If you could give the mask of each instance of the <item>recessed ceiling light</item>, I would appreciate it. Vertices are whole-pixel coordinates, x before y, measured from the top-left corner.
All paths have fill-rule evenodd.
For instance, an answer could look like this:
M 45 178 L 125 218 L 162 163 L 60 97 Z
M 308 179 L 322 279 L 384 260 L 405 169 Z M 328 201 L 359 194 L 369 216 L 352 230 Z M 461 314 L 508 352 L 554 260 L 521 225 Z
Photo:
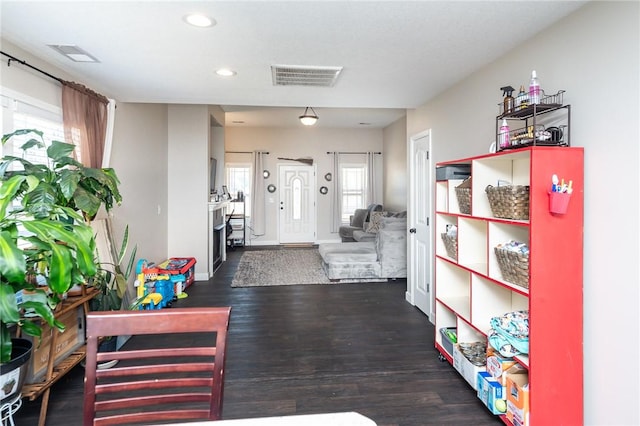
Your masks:
M 236 72 L 230 69 L 224 68 L 216 70 L 216 74 L 220 76 L 227 77 L 233 76 L 236 75 Z
M 210 27 L 215 25 L 216 21 L 204 15 L 200 14 L 191 14 L 184 17 L 185 21 L 190 24 L 197 27 Z

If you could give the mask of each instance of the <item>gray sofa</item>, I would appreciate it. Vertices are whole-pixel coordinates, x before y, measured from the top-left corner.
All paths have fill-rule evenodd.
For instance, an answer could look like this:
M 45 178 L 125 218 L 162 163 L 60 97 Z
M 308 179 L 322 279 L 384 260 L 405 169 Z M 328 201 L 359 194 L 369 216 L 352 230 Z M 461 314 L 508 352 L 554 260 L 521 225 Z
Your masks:
M 319 251 L 322 257 L 324 270 L 330 280 L 338 281 L 344 279 L 364 279 L 368 278 L 381 279 L 407 278 L 407 224 L 406 215 L 399 217 L 380 217 L 377 232 L 373 233 L 375 241 L 366 241 L 343 243 L 332 243 L 320 244 Z
M 371 204 L 365 209 L 356 209 L 353 215 L 350 216 L 350 224 L 341 226 L 339 228 L 339 235 L 341 238 L 342 242 L 365 241 L 375 241 L 375 234 L 366 231 L 369 223 L 372 212 L 378 211 L 382 211 L 383 206 L 378 204 Z

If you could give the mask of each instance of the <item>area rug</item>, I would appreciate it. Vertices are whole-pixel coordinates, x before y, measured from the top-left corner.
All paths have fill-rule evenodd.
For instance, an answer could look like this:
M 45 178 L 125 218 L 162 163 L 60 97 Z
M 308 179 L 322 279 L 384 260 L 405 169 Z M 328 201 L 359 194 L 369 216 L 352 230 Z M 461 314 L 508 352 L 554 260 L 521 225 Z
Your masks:
M 369 282 L 386 282 L 386 279 L 362 279 L 344 280 L 333 282 L 328 279 L 322 267 L 322 259 L 317 248 L 283 248 L 279 249 L 250 250 L 243 253 L 231 284 L 232 287 L 281 286 L 285 285 L 358 283 Z

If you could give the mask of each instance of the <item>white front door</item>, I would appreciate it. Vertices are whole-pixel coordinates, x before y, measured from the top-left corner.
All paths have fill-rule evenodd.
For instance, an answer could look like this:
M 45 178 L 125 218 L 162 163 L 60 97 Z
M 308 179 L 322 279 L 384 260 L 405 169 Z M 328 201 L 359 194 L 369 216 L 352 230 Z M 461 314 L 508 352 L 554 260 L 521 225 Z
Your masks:
M 409 140 L 408 158 L 409 172 L 409 199 L 408 217 L 410 232 L 408 252 L 409 256 L 408 288 L 407 300 L 416 306 L 434 321 L 431 315 L 432 311 L 431 289 L 432 251 L 430 222 L 431 200 L 431 163 L 429 152 L 431 147 L 430 130 L 414 135 Z
M 279 165 L 278 191 L 279 195 L 279 240 L 280 244 L 303 243 L 315 243 L 316 214 L 315 205 L 315 167 L 304 165 Z

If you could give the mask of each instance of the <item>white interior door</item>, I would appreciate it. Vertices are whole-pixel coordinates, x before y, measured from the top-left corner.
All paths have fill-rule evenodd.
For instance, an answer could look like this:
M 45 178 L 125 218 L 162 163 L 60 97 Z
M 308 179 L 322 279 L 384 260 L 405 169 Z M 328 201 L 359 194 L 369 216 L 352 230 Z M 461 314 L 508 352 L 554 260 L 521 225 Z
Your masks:
M 304 165 L 279 165 L 278 189 L 279 197 L 279 240 L 281 244 L 304 243 L 313 243 L 315 239 L 316 224 L 315 197 L 315 167 Z
M 430 130 L 414 135 L 409 139 L 408 160 L 410 181 L 409 186 L 409 203 L 408 216 L 410 231 L 409 245 L 408 249 L 409 259 L 408 287 L 409 291 L 407 297 L 408 301 L 425 313 L 433 323 L 432 310 L 433 303 L 431 286 L 432 256 L 432 241 L 430 223 L 432 176 L 431 175 L 431 162 L 429 154 L 431 146 Z

